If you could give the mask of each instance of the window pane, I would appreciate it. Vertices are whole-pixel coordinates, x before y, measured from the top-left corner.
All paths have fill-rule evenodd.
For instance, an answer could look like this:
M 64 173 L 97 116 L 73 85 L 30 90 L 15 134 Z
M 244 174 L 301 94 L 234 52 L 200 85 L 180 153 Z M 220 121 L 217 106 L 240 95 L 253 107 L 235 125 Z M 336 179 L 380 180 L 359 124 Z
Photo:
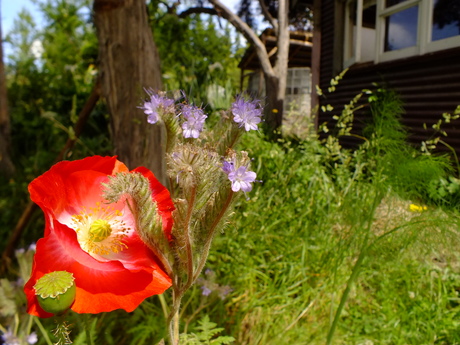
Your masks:
M 433 13 L 432 32 L 432 41 L 434 41 L 446 38 L 455 36 L 460 35 L 460 0 L 435 0 L 434 3 Z
M 408 0 L 386 0 L 386 6 L 387 8 L 403 2 Z
M 385 44 L 384 51 L 391 51 L 405 48 L 417 45 L 417 33 L 418 11 L 418 6 L 414 6 L 389 16 L 386 18 L 385 35 Z
M 369 2 L 364 1 L 363 10 L 361 14 L 362 26 L 358 29 L 357 22 L 357 6 L 356 1 L 351 1 L 347 7 L 348 22 L 347 20 L 348 26 L 344 28 L 348 31 L 347 40 L 345 43 L 345 60 L 355 58 L 355 62 L 359 62 L 372 61 L 374 58 L 374 47 L 376 36 L 376 5 L 369 5 Z M 358 30 L 360 31 L 361 39 L 359 48 L 357 45 L 357 40 Z M 359 54 L 359 58 L 357 58 L 356 54 Z

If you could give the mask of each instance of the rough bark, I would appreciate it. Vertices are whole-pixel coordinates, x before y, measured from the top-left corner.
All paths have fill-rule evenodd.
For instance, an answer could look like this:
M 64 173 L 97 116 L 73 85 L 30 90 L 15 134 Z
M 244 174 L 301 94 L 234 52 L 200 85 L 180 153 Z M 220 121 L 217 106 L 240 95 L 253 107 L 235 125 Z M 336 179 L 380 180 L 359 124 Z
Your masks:
M 281 127 L 282 123 L 282 119 L 284 99 L 279 96 L 280 92 L 279 88 L 280 82 L 279 78 L 275 77 L 269 77 L 265 76 L 266 96 L 265 117 L 265 121 L 269 128 L 274 129 Z
M 143 88 L 152 88 L 158 90 L 162 88 L 160 61 L 158 53 L 148 21 L 146 4 L 144 0 L 94 0 L 94 16 L 99 44 L 99 55 L 103 95 L 107 103 L 111 118 L 111 128 L 115 154 L 132 169 L 138 166 L 145 166 L 152 170 L 159 180 L 166 184 L 165 162 L 164 157 L 165 130 L 161 125 L 147 125 L 146 117 L 141 110 L 137 108 L 145 94 Z
M 15 169 L 10 156 L 10 144 L 11 146 L 10 137 L 10 119 L 8 110 L 7 95 L 6 79 L 4 66 L 3 53 L 3 38 L 1 24 L 0 22 L 0 93 L 0 172 L 6 176 L 10 176 L 14 173 Z

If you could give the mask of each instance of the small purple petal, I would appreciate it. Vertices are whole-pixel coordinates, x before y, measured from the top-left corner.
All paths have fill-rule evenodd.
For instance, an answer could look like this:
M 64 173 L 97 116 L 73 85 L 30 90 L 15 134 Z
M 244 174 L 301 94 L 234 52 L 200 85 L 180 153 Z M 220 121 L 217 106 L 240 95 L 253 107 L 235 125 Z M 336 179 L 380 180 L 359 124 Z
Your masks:
M 157 123 L 159 120 L 159 116 L 158 112 L 160 108 L 161 109 L 165 110 L 173 106 L 175 101 L 171 99 L 161 96 L 152 90 L 146 90 L 150 97 L 150 101 L 145 101 L 142 106 L 139 106 L 140 109 L 144 110 L 144 113 L 149 116 L 147 119 L 148 123 L 153 124 Z
M 202 291 L 202 295 L 207 296 L 209 296 L 212 292 L 212 290 L 205 286 L 201 286 Z
M 232 171 L 228 174 L 228 178 L 232 183 L 231 187 L 234 192 L 238 192 L 240 189 L 244 192 L 250 192 L 252 189 L 252 183 L 255 182 L 256 177 L 256 173 L 251 171 L 247 171 L 247 166 L 242 166 L 237 169 Z
M 27 340 L 28 344 L 33 344 L 37 343 L 38 339 L 37 334 L 34 332 L 31 333 L 31 334 L 27 336 Z
M 185 138 L 198 138 L 200 134 L 203 129 L 205 120 L 208 116 L 204 114 L 203 110 L 195 106 L 184 105 L 182 109 L 182 114 L 186 121 L 182 124 L 183 134 Z
M 157 123 L 159 118 L 158 113 L 156 113 L 149 115 L 147 118 L 147 122 L 151 124 L 153 124 Z
M 234 116 L 234 121 L 239 124 L 239 127 L 244 127 L 246 131 L 254 130 L 258 130 L 258 125 L 261 121 L 262 109 L 259 101 L 246 101 L 239 95 L 232 105 L 231 110 Z
M 234 170 L 234 164 L 233 162 L 225 161 L 223 163 L 222 170 L 227 174 L 228 174 Z

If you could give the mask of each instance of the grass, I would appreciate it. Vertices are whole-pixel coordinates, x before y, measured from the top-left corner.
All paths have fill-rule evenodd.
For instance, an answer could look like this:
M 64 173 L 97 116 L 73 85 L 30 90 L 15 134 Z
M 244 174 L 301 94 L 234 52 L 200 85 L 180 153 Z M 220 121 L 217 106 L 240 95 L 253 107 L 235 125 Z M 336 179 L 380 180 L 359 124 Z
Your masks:
M 204 330 L 223 344 L 233 335 L 235 344 L 261 345 L 346 344 L 460 344 L 460 296 L 459 229 L 458 196 L 453 188 L 450 195 L 439 197 L 434 186 L 441 177 L 447 180 L 454 172 L 447 157 L 421 154 L 405 143 L 405 133 L 396 120 L 401 109 L 396 96 L 381 90 L 372 107 L 372 116 L 386 118 L 392 121 L 374 121 L 366 131 L 366 140 L 355 150 L 343 149 L 334 136 L 324 143 L 314 136 L 302 141 L 284 140 L 274 143 L 267 140 L 259 133 L 248 135 L 242 145 L 254 159 L 252 166 L 261 180 L 250 194 L 250 199 L 239 202 L 229 225 L 215 240 L 207 265 L 215 274 L 215 283 L 233 290 L 222 300 L 215 291 L 209 296 L 203 296 L 200 286 L 193 287 L 184 299 L 181 327 L 191 333 L 201 333 L 202 344 L 211 343 L 203 337 Z M 145 301 L 134 313 L 117 312 L 93 316 L 91 335 L 97 344 L 156 344 L 165 335 L 164 318 L 158 296 Z M 68 319 L 75 324 L 73 333 L 76 345 L 85 343 L 84 326 L 74 313 Z M 408 207 L 413 203 L 428 206 L 424 212 L 411 212 Z M 52 329 L 52 322 L 44 320 L 45 328 Z M 212 331 L 213 323 L 224 329 Z M 41 336 L 38 344 L 46 344 Z

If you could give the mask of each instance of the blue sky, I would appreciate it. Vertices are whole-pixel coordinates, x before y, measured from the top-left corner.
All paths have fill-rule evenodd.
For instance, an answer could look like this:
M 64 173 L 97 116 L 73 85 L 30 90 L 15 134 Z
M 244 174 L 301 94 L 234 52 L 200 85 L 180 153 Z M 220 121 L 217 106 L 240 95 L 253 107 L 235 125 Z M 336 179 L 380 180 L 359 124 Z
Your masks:
M 35 6 L 28 0 L 1 0 L 1 12 L 2 26 L 2 30 L 4 34 L 9 31 L 12 27 L 14 19 L 15 19 L 22 8 L 26 7 L 32 14 Z
M 12 28 L 15 20 L 17 19 L 20 11 L 25 8 L 31 13 L 35 20 L 37 25 L 40 26 L 39 18 L 40 18 L 38 11 L 37 6 L 33 4 L 31 0 L 1 0 L 1 8 L 2 32 L 4 37 Z

